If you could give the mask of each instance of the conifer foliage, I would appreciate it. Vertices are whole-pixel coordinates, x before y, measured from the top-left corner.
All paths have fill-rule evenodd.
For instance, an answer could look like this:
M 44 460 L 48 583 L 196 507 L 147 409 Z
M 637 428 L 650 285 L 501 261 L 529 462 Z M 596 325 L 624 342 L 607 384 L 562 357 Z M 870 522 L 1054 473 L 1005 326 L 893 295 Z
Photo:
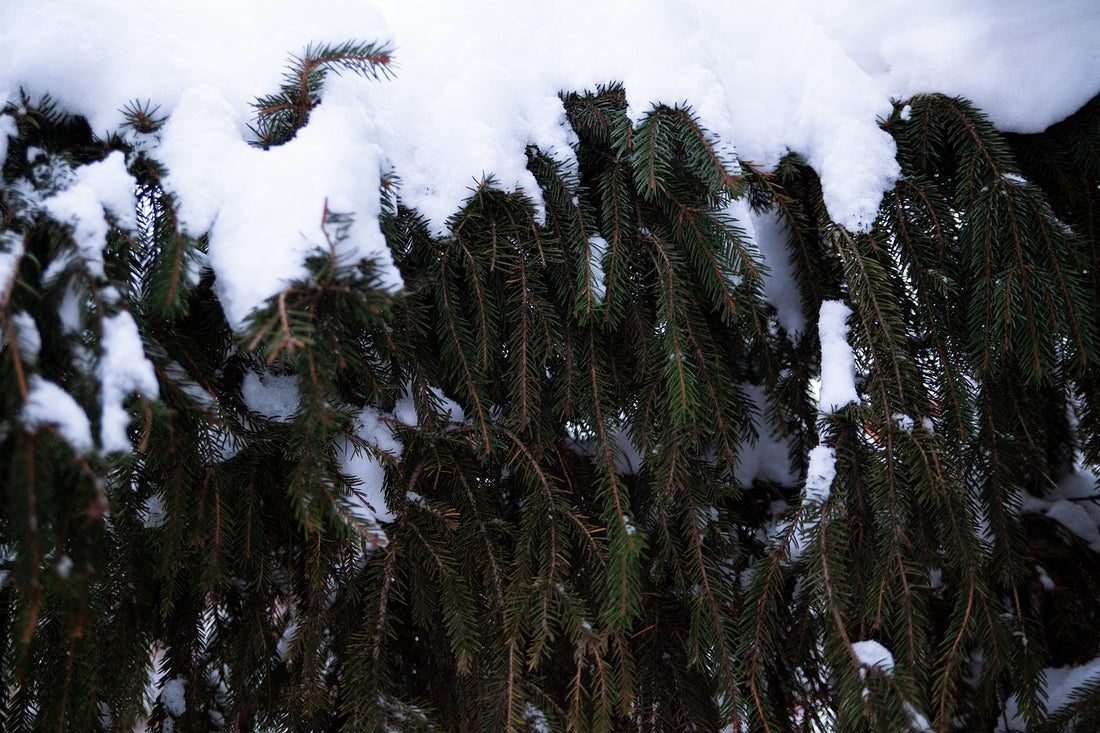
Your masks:
M 382 229 L 406 287 L 395 295 L 378 286 L 378 263 L 345 256 L 349 217 L 329 209 L 305 278 L 286 287 L 236 333 L 224 317 L 204 238 L 183 233 L 163 169 L 140 142 L 165 123 L 153 99 L 127 108 L 128 128 L 102 137 L 43 97 L 4 109 L 14 121 L 0 191 L 0 345 L 0 724 L 2 730 L 748 730 L 1094 730 L 1100 721 L 1097 677 L 1057 701 L 1045 695 L 1048 672 L 1100 657 L 1100 572 L 1095 485 L 1088 470 L 1100 462 L 1100 98 L 1040 135 L 1004 135 L 966 100 L 930 94 L 903 101 L 882 125 L 895 139 L 902 175 L 867 232 L 852 233 L 830 220 L 815 171 L 793 152 L 773 171 L 742 160 L 701 126 L 688 106 L 657 106 L 632 121 L 621 84 L 561 94 L 575 138 L 575 162 L 529 147 L 525 154 L 538 191 L 504 191 L 485 176 L 441 234 L 401 199 L 400 171 L 383 179 Z M 256 101 L 255 144 L 267 149 L 293 139 L 322 99 L 326 71 L 389 77 L 392 51 L 379 43 L 312 47 L 293 60 L 282 88 Z M 780 221 L 807 328 L 790 334 L 764 294 L 770 267 L 733 212 L 738 200 Z M 139 184 L 132 211 L 107 210 L 105 239 L 96 245 L 56 201 L 91 166 L 123 165 Z M 823 303 L 842 302 L 859 394 L 845 405 L 817 404 L 827 359 L 816 327 Z M 738 473 L 758 445 L 778 440 L 786 448 L 773 472 Z M 379 468 L 370 487 L 350 469 L 359 461 Z M 280 399 L 257 406 L 256 389 Z

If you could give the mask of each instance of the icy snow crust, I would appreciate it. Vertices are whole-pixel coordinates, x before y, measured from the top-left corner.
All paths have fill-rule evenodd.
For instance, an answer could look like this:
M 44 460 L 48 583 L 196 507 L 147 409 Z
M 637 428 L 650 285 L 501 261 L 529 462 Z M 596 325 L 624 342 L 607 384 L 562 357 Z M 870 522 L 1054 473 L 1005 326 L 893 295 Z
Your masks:
M 32 96 L 48 93 L 103 134 L 119 127 L 127 102 L 148 99 L 172 117 L 160 139 L 145 143 L 169 170 L 168 185 L 180 198 L 184 225 L 193 235 L 211 231 L 210 259 L 230 321 L 238 329 L 251 310 L 304 272 L 302 255 L 323 242 L 322 207 L 357 215 L 350 253 L 377 259 L 389 289 L 402 286 L 377 226 L 379 172 L 392 170 L 400 176 L 403 201 L 419 209 L 440 232 L 479 178 L 492 174 L 500 187 L 537 191 L 523 155 L 528 143 L 569 159 L 571 138 L 557 94 L 615 80 L 624 82 L 635 119 L 657 104 L 691 103 L 704 125 L 748 160 L 771 167 L 790 149 L 803 155 L 820 174 L 831 217 L 854 231 L 869 227 L 881 197 L 898 175 L 893 141 L 876 123 L 891 112 L 891 100 L 931 91 L 968 96 L 1002 128 L 1035 132 L 1064 117 L 1100 90 L 1100 13 L 1093 0 L 1036 3 L 938 0 L 922 3 L 893 0 L 868 5 L 851 0 L 748 0 L 732 4 L 685 0 L 637 0 L 631 3 L 560 0 L 552 6 L 489 0 L 455 3 L 438 0 L 321 0 L 308 4 L 252 0 L 155 3 L 119 0 L 8 0 L 0 33 L 0 104 L 24 87 Z M 316 42 L 384 40 L 396 45 L 397 79 L 386 81 L 331 76 L 309 126 L 284 147 L 262 153 L 245 145 L 253 98 L 277 89 L 287 56 Z M 90 211 L 81 234 L 101 226 L 101 213 L 83 201 L 57 205 L 59 215 Z M 785 308 L 785 326 L 794 333 L 803 326 L 793 309 Z M 774 225 L 765 220 L 755 224 L 770 239 Z M 781 303 L 786 283 L 772 282 Z M 13 126 L 1 123 L 0 144 Z

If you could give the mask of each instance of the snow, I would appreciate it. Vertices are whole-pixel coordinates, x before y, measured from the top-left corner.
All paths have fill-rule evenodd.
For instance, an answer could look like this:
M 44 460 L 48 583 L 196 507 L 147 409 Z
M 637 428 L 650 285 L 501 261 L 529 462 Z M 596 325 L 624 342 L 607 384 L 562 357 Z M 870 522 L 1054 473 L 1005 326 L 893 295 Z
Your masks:
M 1044 701 L 1047 714 L 1053 714 L 1070 702 L 1071 696 L 1084 685 L 1095 681 L 1100 674 L 1100 656 L 1082 665 L 1046 668 L 1042 671 L 1046 681 Z M 1007 700 L 1003 722 L 996 727 L 998 732 L 1011 732 L 1029 730 L 1030 726 L 1019 716 L 1018 700 L 1015 695 Z
M 394 521 L 396 517 L 392 508 L 388 506 L 383 489 L 386 461 L 400 458 L 405 448 L 394 433 L 393 426 L 400 424 L 416 426 L 419 422 L 410 384 L 390 413 L 370 406 L 363 408 L 356 418 L 353 430 L 356 438 L 368 447 L 362 447 L 350 440 L 342 440 L 337 442 L 337 456 L 343 473 L 353 480 L 351 490 L 346 497 L 345 508 L 357 522 L 377 523 Z M 461 423 L 465 419 L 460 406 L 437 388 L 429 386 L 435 406 L 447 421 Z M 373 535 L 385 543 L 385 534 L 379 530 Z M 417 500 L 410 491 L 410 501 Z
M 1019 132 L 1038 132 L 1075 111 L 1100 90 L 1100 12 L 1094 0 L 1006 0 L 996 3 L 979 0 L 925 0 L 919 3 L 895 1 L 870 4 L 856 0 L 833 0 L 817 3 L 805 0 L 804 4 L 823 29 L 875 79 L 878 87 L 899 100 L 929 90 L 968 98 L 989 115 L 999 128 Z
M 826 206 L 835 221 L 854 231 L 870 227 L 881 197 L 899 175 L 892 138 L 878 126 L 898 100 L 923 91 L 967 95 L 1002 128 L 1035 132 L 1062 118 L 1100 91 L 1100 14 L 1091 0 L 1005 3 L 889 0 L 871 5 L 851 0 L 751 0 L 732 5 L 691 0 L 638 0 L 627 11 L 619 3 L 561 0 L 551 8 L 493 0 L 457 4 L 434 0 L 322 0 L 308 4 L 254 0 L 148 4 L 130 0 L 9 0 L 0 33 L 0 104 L 22 87 L 33 97 L 49 92 L 65 108 L 85 116 L 99 135 L 120 128 L 122 109 L 133 100 L 150 100 L 170 121 L 158 136 L 144 136 L 139 145 L 167 166 L 169 189 L 179 197 L 184 225 L 194 235 L 210 230 L 210 259 L 229 321 L 238 330 L 255 307 L 305 273 L 301 258 L 325 239 L 320 225 L 323 207 L 355 216 L 347 253 L 377 259 L 386 289 L 402 286 L 378 227 L 380 173 L 393 170 L 401 179 L 400 195 L 440 232 L 477 181 L 490 174 L 501 187 L 538 192 L 524 158 L 529 144 L 570 163 L 573 141 L 558 94 L 616 80 L 626 83 L 631 118 L 638 120 L 655 104 L 691 103 L 704 126 L 748 160 L 769 168 L 790 150 L 800 153 L 820 174 Z M 286 58 L 313 43 L 350 39 L 389 41 L 396 47 L 393 81 L 328 75 L 321 105 L 295 140 L 265 152 L 246 145 L 251 100 L 278 88 Z M 120 155 L 78 170 L 76 184 L 48 201 L 49 211 L 71 225 L 94 271 L 105 230 L 103 207 L 124 218 L 129 199 Z M 789 333 L 799 333 L 801 323 L 777 258 L 768 287 Z M 775 222 L 755 221 L 765 255 L 775 252 Z M 0 116 L 0 143 L 5 148 L 13 120 Z M 577 18 L 601 34 L 578 32 Z
M 154 494 L 149 497 L 145 501 L 140 512 L 142 521 L 144 527 L 152 529 L 160 528 L 164 525 L 167 518 L 163 498 L 160 494 Z
M 1079 500 L 1089 498 L 1093 499 L 1100 498 L 1100 477 L 1091 468 L 1079 467 L 1079 469 L 1063 478 L 1059 481 L 1058 488 L 1066 498 Z
M 11 323 L 15 327 L 16 343 L 21 361 L 26 364 L 34 364 L 41 348 L 41 337 L 33 317 L 28 312 L 19 312 L 11 315 Z
M 297 375 L 280 375 L 267 372 L 260 374 L 248 371 L 243 380 L 241 390 L 242 397 L 248 409 L 270 420 L 277 422 L 289 422 L 297 411 L 299 404 L 299 379 Z
M 614 426 L 610 431 L 610 437 L 616 448 L 615 453 L 615 467 L 617 472 L 626 475 L 638 475 L 645 465 L 645 456 L 638 450 L 630 436 L 630 431 L 626 425 Z M 594 441 L 590 447 L 593 455 L 598 452 Z
M 590 273 L 590 289 L 595 300 L 602 303 L 605 293 L 605 275 L 602 264 L 608 245 L 607 241 L 599 235 L 594 235 L 588 238 L 588 261 Z
M 1050 668 L 1046 669 L 1047 690 L 1046 699 L 1047 711 L 1052 714 L 1067 703 L 1075 690 L 1085 684 L 1095 680 L 1100 674 L 1100 656 L 1087 663 L 1076 667 Z
M 131 392 L 136 392 L 149 399 L 156 399 L 159 394 L 159 386 L 153 365 L 146 357 L 136 323 L 129 312 L 122 311 L 115 315 L 104 318 L 102 322 L 102 341 L 103 353 L 97 370 L 102 386 L 102 414 L 100 431 L 101 443 L 104 452 L 129 452 L 132 447 L 127 434 L 130 417 L 123 405 L 125 399 Z
M 109 229 L 104 212 L 109 211 L 116 223 L 125 229 L 134 229 L 136 222 L 136 198 L 134 194 L 135 182 L 126 169 L 123 153 L 117 151 L 100 161 L 77 168 L 72 184 L 44 201 L 44 207 L 58 221 L 72 226 L 74 240 L 91 275 L 103 278 L 103 249 Z
M 903 413 L 896 413 L 891 416 L 891 420 L 897 425 L 899 429 L 906 433 L 911 434 L 915 426 L 915 422 L 912 417 Z
M 860 403 L 854 380 L 855 368 L 853 351 L 847 341 L 849 330 L 847 320 L 852 311 L 842 301 L 824 301 L 821 305 L 818 325 L 821 348 L 821 376 L 818 399 L 819 410 L 824 414 L 833 414 L 849 404 Z
M 0 166 L 6 160 L 9 138 L 16 136 L 18 131 L 15 119 L 9 115 L 0 115 Z
M 805 318 L 802 311 L 801 298 L 786 245 L 787 239 L 786 224 L 775 210 L 762 213 L 752 212 L 744 200 L 739 200 L 731 206 L 731 212 L 753 240 L 762 259 L 769 266 L 764 278 L 764 297 L 775 306 L 780 324 L 793 339 L 800 337 L 805 328 Z
M 1043 514 L 1061 524 L 1064 528 L 1084 542 L 1095 552 L 1100 552 L 1100 502 L 1096 501 L 1100 494 L 1100 477 L 1092 468 L 1081 467 L 1061 479 L 1056 487 L 1044 497 L 1037 497 L 1029 493 L 1023 494 L 1021 510 L 1026 513 Z
M 863 667 L 868 668 L 874 667 L 887 674 L 892 674 L 894 669 L 894 658 L 891 652 L 879 642 L 874 640 L 852 642 L 852 651 Z M 865 674 L 865 670 L 861 670 L 861 674 Z
M 1044 589 L 1049 592 L 1054 591 L 1057 586 L 1046 570 L 1040 565 L 1036 565 L 1035 569 L 1040 583 Z
M 1096 552 L 1100 552 L 1100 530 L 1095 519 L 1083 505 L 1064 499 L 1058 499 L 1050 504 L 1045 512 L 1047 516 L 1057 521 L 1073 533 L 1085 541 Z
M 424 23 L 426 3 L 382 3 L 402 63 L 397 83 L 374 87 L 384 147 L 404 182 L 403 196 L 440 227 L 481 172 L 492 172 L 502 185 L 533 190 L 535 185 L 516 154 L 530 142 L 545 150 L 565 151 L 570 138 L 560 125 L 559 90 L 584 90 L 612 80 L 625 82 L 632 118 L 639 119 L 655 102 L 673 105 L 689 99 L 706 128 L 737 147 L 742 157 L 770 167 L 790 149 L 801 151 L 822 174 L 827 206 L 839 221 L 854 229 L 869 225 L 882 194 L 898 176 L 892 140 L 874 121 L 890 113 L 889 97 L 823 32 L 799 1 L 745 2 L 734 7 L 676 0 L 646 0 L 633 4 L 627 13 L 619 4 L 564 0 L 555 4 L 553 13 L 534 12 L 519 4 L 485 0 L 471 4 L 431 3 L 432 23 Z M 580 16 L 588 26 L 602 29 L 598 45 L 574 26 Z M 433 115 L 422 114 L 426 89 L 443 90 L 430 96 Z M 784 64 L 761 63 L 761 59 L 774 58 L 776 48 L 784 48 Z M 440 129 L 437 118 L 455 122 Z
M 177 676 L 165 681 L 159 694 L 159 700 L 169 715 L 177 718 L 183 715 L 186 710 L 185 687 L 186 681 L 181 677 Z
M 922 713 L 910 702 L 906 700 L 903 704 L 905 710 L 909 718 L 910 724 L 910 730 L 914 730 L 920 733 L 934 733 L 934 729 L 926 716 Z
M 67 285 L 58 308 L 58 315 L 61 322 L 63 332 L 68 335 L 78 334 L 83 326 L 83 304 L 84 294 L 78 287 L 76 283 L 70 281 Z
M 411 387 L 407 387 L 405 392 L 401 398 L 396 401 L 393 413 L 395 418 L 402 423 L 409 425 L 418 425 L 418 418 L 413 397 L 412 398 Z M 437 396 L 442 396 L 442 392 L 438 392 Z
M 828 500 L 831 493 L 831 487 L 836 475 L 835 463 L 836 459 L 835 449 L 824 445 L 818 445 L 810 451 L 807 472 L 803 505 L 820 504 Z
M 196 237 L 210 231 L 209 263 L 217 276 L 216 286 L 230 325 L 239 330 L 250 313 L 294 280 L 306 277 L 303 259 L 318 248 L 328 248 L 321 224 L 326 206 L 337 213 L 355 213 L 356 219 L 339 255 L 351 255 L 351 261 L 372 257 L 380 263 L 383 287 L 394 292 L 403 286 L 378 225 L 380 155 L 370 118 L 362 113 L 365 103 L 354 80 L 333 76 L 326 85 L 325 102 L 311 116 L 310 122 L 291 142 L 264 152 L 243 141 L 238 128 L 246 122 L 227 100 L 210 86 L 188 90 L 164 128 L 158 158 L 170 169 L 165 186 L 179 196 L 182 227 Z
M 348 441 L 339 446 L 338 453 L 342 472 L 355 480 L 349 509 L 357 519 L 375 522 L 392 522 L 396 517 L 388 508 L 383 490 L 385 471 L 384 459 L 367 450 L 356 448 Z M 404 447 L 393 435 L 390 423 L 398 418 L 368 406 L 359 414 L 354 427 L 355 434 L 361 440 L 383 454 L 396 458 L 402 454 Z M 415 425 L 415 410 L 412 415 Z
M 94 447 L 90 422 L 82 407 L 61 387 L 55 383 L 32 374 L 28 380 L 28 394 L 21 416 L 21 421 L 27 432 L 33 432 L 43 426 L 52 427 L 76 452 L 89 453 Z
M 15 272 L 24 250 L 22 237 L 11 231 L 0 232 L 0 298 L 6 294 L 14 278 Z
M 933 592 L 941 593 L 945 587 L 942 570 L 937 568 L 931 568 L 929 571 L 929 587 Z
M 464 423 L 465 417 L 462 408 L 454 400 L 450 398 L 441 390 L 435 387 L 429 386 L 429 390 L 432 394 L 438 407 L 449 421 L 457 423 Z M 403 415 L 402 410 L 403 405 L 412 403 L 411 397 L 407 394 L 395 407 L 395 416 L 403 422 L 409 425 L 416 425 L 417 421 L 414 410 L 410 420 Z
M 767 395 L 764 386 L 744 383 L 739 387 L 752 402 L 753 407 L 752 414 L 757 436 L 757 440 L 739 445 L 737 453 L 738 463 L 734 474 L 741 487 L 750 487 L 754 480 L 770 481 L 786 486 L 791 486 L 797 483 L 799 476 L 790 459 L 792 441 L 777 434 L 767 417 Z

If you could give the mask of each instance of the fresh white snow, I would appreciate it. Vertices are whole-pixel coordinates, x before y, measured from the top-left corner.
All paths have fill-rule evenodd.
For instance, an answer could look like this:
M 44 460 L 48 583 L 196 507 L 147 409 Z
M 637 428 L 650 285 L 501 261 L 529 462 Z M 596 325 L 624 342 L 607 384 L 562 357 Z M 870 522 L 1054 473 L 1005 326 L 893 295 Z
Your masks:
M 821 303 L 818 325 L 821 354 L 821 374 L 817 389 L 818 411 L 822 417 L 833 414 L 848 404 L 860 402 L 854 380 L 855 368 L 853 351 L 847 340 L 849 328 L 846 322 L 852 311 L 843 302 L 829 300 Z M 802 506 L 825 503 L 830 497 L 832 484 L 836 474 L 836 451 L 823 442 L 810 451 Z
M 126 169 L 123 153 L 115 151 L 103 160 L 77 168 L 71 185 L 46 200 L 43 205 L 55 219 L 72 226 L 74 238 L 90 274 L 97 277 L 103 277 L 103 249 L 109 229 L 104 213 L 109 211 L 116 224 L 126 229 L 133 229 L 136 222 L 136 199 L 134 194 L 135 182 Z
M 16 268 L 24 250 L 22 237 L 11 231 L 0 232 L 0 298 L 6 293 L 14 278 Z
M 892 421 L 905 433 L 912 433 L 916 423 L 912 417 L 903 413 L 896 413 L 891 416 Z
M 878 125 L 898 98 L 929 91 L 968 95 L 1003 128 L 1035 132 L 1062 118 L 1100 90 L 1100 14 L 1091 0 L 1009 3 L 889 0 L 869 6 L 852 0 L 751 0 L 730 5 L 691 0 L 642 0 L 629 4 L 566 0 L 547 6 L 488 0 L 457 4 L 434 0 L 323 0 L 310 4 L 250 0 L 228 3 L 206 0 L 152 5 L 131 0 L 9 0 L 0 34 L 0 101 L 48 93 L 65 108 L 87 117 L 97 134 L 119 128 L 126 103 L 148 99 L 171 119 L 159 136 L 140 144 L 169 168 L 168 187 L 180 197 L 182 221 L 192 234 L 210 230 L 210 261 L 230 323 L 238 329 L 252 309 L 304 272 L 302 256 L 324 240 L 320 227 L 323 206 L 355 215 L 357 222 L 347 243 L 350 253 L 378 260 L 386 288 L 402 287 L 377 226 L 379 173 L 392 170 L 400 177 L 403 200 L 421 211 L 438 231 L 480 178 L 491 173 L 500 186 L 536 192 L 523 155 L 528 143 L 568 160 L 572 138 L 557 94 L 615 80 L 625 82 L 633 119 L 656 104 L 691 103 L 703 124 L 746 159 L 768 168 L 791 149 L 803 155 L 821 176 L 825 201 L 834 220 L 855 231 L 869 227 L 882 194 L 898 177 L 893 140 Z M 378 81 L 331 74 L 309 125 L 290 144 L 265 152 L 246 146 L 251 100 L 278 87 L 286 58 L 311 43 L 375 39 L 395 45 L 395 79 Z M 71 223 L 94 268 L 103 228 L 101 205 L 124 217 L 96 181 L 80 180 L 48 205 L 54 214 Z M 798 332 L 798 310 L 784 305 L 780 309 L 789 332 Z M 117 185 L 121 161 L 113 157 L 85 171 L 108 169 Z M 787 305 L 786 287 L 776 281 L 770 294 Z M 0 142 L 14 130 L 7 116 L 0 121 Z
M 854 379 L 855 373 L 854 354 L 847 340 L 849 329 L 846 321 L 852 312 L 842 301 L 824 301 L 821 305 L 818 325 L 821 350 L 821 377 L 818 398 L 818 408 L 824 414 L 832 414 L 849 404 L 859 402 Z
M 603 302 L 606 287 L 605 278 L 602 262 L 608 247 L 607 241 L 599 235 L 594 235 L 588 238 L 588 260 L 590 275 L 590 290 L 594 299 L 599 302 Z
M 6 159 L 8 146 L 9 137 L 14 137 L 17 133 L 17 127 L 14 118 L 8 115 L 0 115 L 0 161 Z
M 26 430 L 32 432 L 43 426 L 52 427 L 76 452 L 89 453 L 94 447 L 90 422 L 84 410 L 69 393 L 55 383 L 32 374 L 28 381 L 28 395 L 22 411 L 20 420 Z
M 897 102 L 924 91 L 968 96 L 1002 129 L 1038 131 L 1068 115 L 1100 90 L 1100 12 L 1093 1 L 886 0 L 871 5 L 853 0 L 746 0 L 733 4 L 686 0 L 641 0 L 631 3 L 561 0 L 551 6 L 491 0 L 451 3 L 440 0 L 322 0 L 306 5 L 280 0 L 200 1 L 152 4 L 133 0 L 8 0 L 0 38 L 0 103 L 49 93 L 63 108 L 85 116 L 99 135 L 118 129 L 128 102 L 149 100 L 169 121 L 156 135 L 126 134 L 167 168 L 166 187 L 178 197 L 181 224 L 191 235 L 209 233 L 209 265 L 217 276 L 217 292 L 233 329 L 241 329 L 252 310 L 305 273 L 304 256 L 326 243 L 321 221 L 325 207 L 355 216 L 342 255 L 375 259 L 385 288 L 397 292 L 403 285 L 378 226 L 381 175 L 397 174 L 400 196 L 440 232 L 475 184 L 489 174 L 502 188 L 526 190 L 540 203 L 524 152 L 531 144 L 572 165 L 572 136 L 558 94 L 622 80 L 635 121 L 657 104 L 691 104 L 703 125 L 744 159 L 769 169 L 790 150 L 801 154 L 820 175 L 829 214 L 853 232 L 870 226 L 882 195 L 899 177 L 893 140 L 879 125 Z M 379 80 L 330 74 L 308 125 L 289 143 L 265 152 L 248 145 L 252 99 L 278 89 L 288 56 L 316 43 L 357 39 L 393 43 L 395 78 Z M 71 227 L 89 273 L 100 276 L 108 218 L 125 228 L 134 226 L 134 183 L 119 152 L 76 170 L 68 183 L 41 205 Z M 104 320 L 101 447 L 106 451 L 129 449 L 124 398 L 132 392 L 155 397 L 156 383 L 128 313 Z M 769 270 L 764 290 L 787 334 L 799 338 L 806 326 L 785 246 L 784 222 L 773 213 L 752 213 L 741 200 L 730 207 Z M 822 348 L 819 410 L 828 415 L 858 400 L 844 303 L 822 303 L 819 325 Z M 94 448 L 88 415 L 60 386 L 33 376 L 21 421 L 28 430 L 48 424 L 81 452 Z M 297 408 L 297 378 L 249 373 L 242 388 L 247 405 L 273 420 L 289 420 Z M 1039 509 L 1099 547 L 1094 503 L 1055 497 Z M 744 457 L 737 477 L 749 482 L 773 463 L 788 467 L 785 444 L 768 431 Z M 828 499 L 836 456 L 823 444 L 811 451 L 805 502 Z M 23 249 L 18 236 L 0 235 L 0 294 L 6 290 Z M 344 466 L 366 486 L 379 487 L 381 463 L 360 453 Z M 69 290 L 60 314 L 70 334 L 80 330 L 83 293 Z M 603 298 L 602 238 L 589 239 L 592 294 Z M 356 429 L 385 451 L 390 437 L 366 416 Z M 0 115 L 0 156 L 5 153 L 15 120 Z M 397 420 L 415 423 L 411 401 L 394 410 Z M 911 431 L 914 418 L 898 415 L 898 427 Z M 380 520 L 389 511 L 372 495 Z M 19 337 L 34 338 L 20 322 Z
M 382 487 L 385 473 L 384 454 L 396 459 L 402 454 L 404 447 L 393 435 L 390 423 L 398 418 L 367 406 L 356 419 L 354 431 L 358 438 L 378 451 L 381 455 L 357 448 L 349 441 L 341 445 L 338 452 L 342 471 L 355 480 L 349 503 L 348 509 L 356 519 L 373 522 L 389 522 L 394 520 L 395 516 L 387 505 Z M 415 410 L 412 415 L 415 425 Z
M 739 485 L 746 488 L 751 486 L 754 480 L 771 481 L 787 486 L 794 485 L 798 480 L 798 473 L 790 462 L 791 440 L 778 435 L 767 416 L 768 409 L 766 392 L 764 386 L 745 383 L 739 387 L 752 402 L 753 420 L 757 437 L 755 441 L 745 442 L 738 446 L 737 457 L 739 462 L 734 473 Z
M 403 285 L 378 226 L 381 159 L 359 79 L 333 76 L 326 86 L 325 102 L 311 116 L 310 122 L 290 143 L 265 151 L 251 146 L 241 137 L 240 126 L 247 122 L 222 95 L 209 86 L 187 90 L 164 129 L 157 157 L 168 166 L 167 188 L 179 196 L 181 223 L 194 236 L 210 231 L 209 264 L 217 275 L 216 285 L 230 325 L 240 330 L 249 313 L 296 278 L 304 276 L 303 258 L 317 249 L 327 247 L 322 221 L 326 205 L 332 211 L 357 215 L 342 254 L 376 259 L 380 263 L 383 286 L 396 291 Z
M 1091 468 L 1079 466 L 1077 470 L 1061 479 L 1058 485 L 1042 498 L 1028 493 L 1023 494 L 1021 510 L 1026 513 L 1043 514 L 1061 524 L 1066 530 L 1075 535 L 1095 552 L 1100 552 L 1100 480 L 1100 476 Z
M 14 327 L 16 336 L 16 345 L 19 351 L 19 356 L 22 362 L 28 364 L 33 364 L 37 358 L 41 347 L 41 337 L 33 317 L 28 312 L 19 312 L 11 315 L 11 322 Z
M 852 642 L 852 650 L 862 666 L 868 668 L 876 668 L 887 674 L 893 674 L 895 662 L 892 653 L 878 641 L 872 640 Z M 865 669 L 860 671 L 865 674 Z
M 129 452 L 132 447 L 126 432 L 130 419 L 128 411 L 123 407 L 123 402 L 130 393 L 136 392 L 149 399 L 155 399 L 159 394 L 159 387 L 153 365 L 146 357 L 136 323 L 129 312 L 121 310 L 118 314 L 102 319 L 102 343 L 103 353 L 97 369 L 101 384 L 102 412 L 100 433 L 103 452 Z

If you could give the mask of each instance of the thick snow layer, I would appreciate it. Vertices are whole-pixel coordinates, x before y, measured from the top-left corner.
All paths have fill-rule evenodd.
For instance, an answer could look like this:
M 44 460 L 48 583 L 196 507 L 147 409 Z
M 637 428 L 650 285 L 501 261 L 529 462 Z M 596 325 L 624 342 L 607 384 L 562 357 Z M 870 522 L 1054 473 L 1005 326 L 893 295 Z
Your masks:
M 529 143 L 568 160 L 572 140 L 557 93 L 624 81 L 635 120 L 656 103 L 693 105 L 703 124 L 748 160 L 771 167 L 790 149 L 803 155 L 820 174 L 825 201 L 834 220 L 854 230 L 869 227 L 882 194 L 898 176 L 893 140 L 877 124 L 892 110 L 892 100 L 923 91 L 968 95 L 1003 128 L 1037 131 L 1064 117 L 1100 90 L 1100 14 L 1093 0 L 1024 1 L 885 0 L 874 5 L 848 0 L 745 0 L 734 5 L 691 0 L 640 0 L 630 3 L 560 0 L 552 6 L 485 0 L 454 4 L 443 0 L 321 0 L 307 4 L 279 0 L 199 1 L 151 4 L 132 0 L 7 0 L 0 25 L 0 102 L 47 93 L 69 110 L 84 115 L 99 135 L 119 128 L 122 108 L 134 100 L 149 100 L 172 118 L 160 139 L 141 143 L 169 168 L 168 186 L 180 197 L 186 226 L 193 234 L 211 228 L 210 263 L 218 275 L 219 294 L 235 328 L 261 302 L 304 273 L 301 256 L 324 241 L 320 226 L 324 204 L 357 217 L 347 249 L 378 260 L 386 287 L 402 285 L 377 228 L 379 173 L 392 170 L 401 178 L 401 195 L 440 231 L 476 181 L 491 173 L 502 187 L 536 190 L 523 153 Z M 396 45 L 396 80 L 376 81 L 346 76 L 327 80 L 323 103 L 295 141 L 264 153 L 245 146 L 252 99 L 278 88 L 286 57 L 315 42 L 386 40 Z M 79 240 L 93 252 L 102 231 L 103 191 L 78 188 L 53 201 L 51 212 L 73 223 Z M 798 332 L 796 310 L 780 307 L 789 332 Z M 0 117 L 0 146 L 5 147 L 12 122 Z M 781 283 L 768 293 L 787 303 Z
M 924 0 L 918 3 L 900 1 L 868 3 L 857 0 L 801 1 L 824 31 L 872 77 L 882 91 L 899 99 L 930 91 L 967 97 L 991 117 L 1000 129 L 1021 132 L 1038 132 L 1077 110 L 1100 90 L 1100 8 L 1094 0 L 1001 0 Z
M 179 196 L 181 223 L 194 236 L 210 231 L 209 263 L 217 276 L 216 286 L 230 324 L 239 330 L 248 314 L 292 280 L 306 275 L 302 262 L 307 254 L 328 246 L 322 226 L 326 203 L 330 211 L 356 214 L 356 222 L 338 254 L 378 259 L 384 286 L 395 291 L 403 285 L 378 226 L 380 154 L 357 80 L 333 77 L 326 88 L 325 103 L 311 115 L 310 123 L 290 142 L 267 152 L 251 146 L 241 138 L 239 127 L 248 120 L 241 118 L 228 100 L 211 86 L 188 89 L 165 127 L 157 156 L 168 168 L 167 187 Z
M 847 321 L 852 312 L 842 301 L 825 301 L 821 304 L 818 325 L 821 350 L 821 376 L 818 397 L 819 411 L 825 414 L 832 414 L 851 403 L 858 403 L 859 399 L 854 380 L 855 368 L 853 350 L 846 340 L 850 330 Z
M 677 0 L 641 0 L 625 8 L 619 3 L 561 0 L 550 14 L 501 0 L 484 0 L 473 4 L 382 2 L 402 64 L 397 83 L 374 86 L 382 145 L 404 182 L 403 195 L 439 227 L 481 172 L 493 173 L 501 184 L 533 190 L 534 184 L 518 154 L 529 142 L 547 150 L 565 151 L 570 138 L 562 127 L 558 90 L 584 90 L 615 79 L 625 83 L 633 117 L 638 119 L 655 103 L 691 103 L 707 128 L 738 148 L 741 157 L 770 166 L 789 150 L 801 152 L 821 173 L 827 206 L 839 222 L 856 229 L 869 225 L 882 194 L 898 175 L 892 139 L 877 127 L 876 118 L 890 114 L 890 100 L 796 1 L 742 2 L 734 6 Z M 596 43 L 590 33 L 578 32 L 578 20 L 600 32 Z M 433 114 L 422 114 L 427 101 Z

